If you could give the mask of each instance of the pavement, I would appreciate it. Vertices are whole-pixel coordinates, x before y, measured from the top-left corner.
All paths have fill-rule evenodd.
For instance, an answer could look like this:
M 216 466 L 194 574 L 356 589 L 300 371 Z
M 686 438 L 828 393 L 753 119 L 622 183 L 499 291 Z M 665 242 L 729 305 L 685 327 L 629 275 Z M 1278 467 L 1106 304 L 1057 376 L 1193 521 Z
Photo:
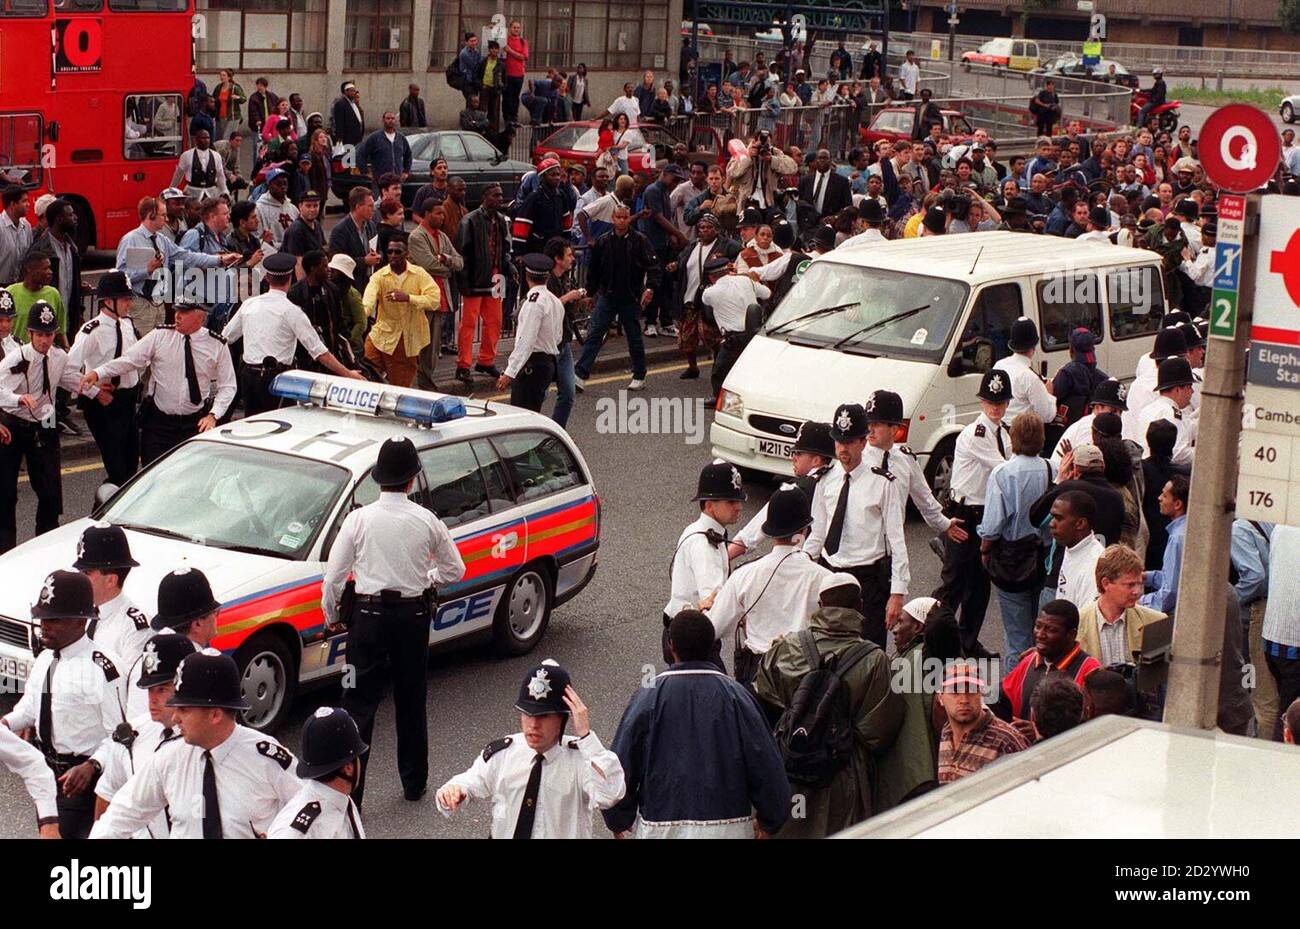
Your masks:
M 685 416 L 672 434 L 604 433 L 610 418 L 596 415 L 608 404 L 617 403 L 627 375 L 610 373 L 594 375 L 578 399 L 568 428 L 590 466 L 604 508 L 598 573 L 585 591 L 555 611 L 541 645 L 531 655 L 505 659 L 478 645 L 432 655 L 429 662 L 430 795 L 417 804 L 403 801 L 396 771 L 392 703 L 386 700 L 378 713 L 364 816 L 367 833 L 375 838 L 484 837 L 489 831 L 490 809 L 474 802 L 453 818 L 445 819 L 435 809 L 431 793 L 450 776 L 465 769 L 488 742 L 518 730 L 518 717 L 512 706 L 527 668 L 552 656 L 572 672 L 577 690 L 591 709 L 592 727 L 608 745 L 625 706 L 645 675 L 661 668 L 661 612 L 668 596 L 668 560 L 682 528 L 697 516 L 691 501 L 699 469 L 711 459 L 706 432 L 692 431 Z M 707 380 L 679 380 L 684 364 L 660 362 L 650 368 L 645 392 L 627 399 L 665 397 L 698 402 L 691 409 L 708 426 Z M 0 838 L 31 836 L 34 827 L 31 805 L 18 779 L 0 772 Z M 914 595 L 928 594 L 938 583 L 939 561 L 927 546 L 932 534 L 915 516 L 906 526 Z M 87 512 L 103 473 L 95 461 L 65 466 L 66 520 Z M 278 738 L 297 753 L 303 723 L 317 707 L 339 702 L 339 687 L 330 686 L 302 695 Z M 748 481 L 745 521 L 757 511 L 775 487 L 774 481 Z M 21 539 L 29 537 L 34 517 L 34 496 L 22 485 L 18 510 Z M 990 606 L 983 641 L 992 651 L 1002 648 L 1002 631 L 995 600 Z M 0 695 L 0 712 L 6 712 L 15 698 Z M 596 835 L 610 835 L 596 817 Z

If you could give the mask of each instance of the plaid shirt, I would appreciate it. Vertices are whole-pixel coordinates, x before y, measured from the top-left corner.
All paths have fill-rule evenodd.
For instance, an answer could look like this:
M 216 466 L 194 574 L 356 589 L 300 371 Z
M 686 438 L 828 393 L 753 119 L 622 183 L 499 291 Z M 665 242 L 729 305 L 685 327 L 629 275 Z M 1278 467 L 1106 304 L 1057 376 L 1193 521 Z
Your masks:
M 941 784 L 952 782 L 975 772 L 1004 755 L 1025 750 L 1028 745 L 1020 734 L 1009 724 L 995 717 L 987 707 L 983 707 L 980 720 L 974 729 L 967 733 L 959 746 L 953 747 L 951 723 L 945 723 L 941 735 L 938 757 L 938 779 Z

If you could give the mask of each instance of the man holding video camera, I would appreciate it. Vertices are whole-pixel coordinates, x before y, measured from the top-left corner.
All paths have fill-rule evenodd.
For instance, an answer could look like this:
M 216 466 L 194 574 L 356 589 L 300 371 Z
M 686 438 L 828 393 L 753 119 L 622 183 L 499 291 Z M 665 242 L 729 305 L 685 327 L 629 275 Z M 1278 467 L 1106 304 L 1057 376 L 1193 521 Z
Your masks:
M 782 176 L 797 174 L 798 166 L 795 161 L 771 143 L 770 133 L 763 129 L 750 143 L 747 153 L 733 159 L 728 163 L 726 171 L 728 181 L 735 191 L 740 212 L 750 205 L 756 206 L 768 219 L 770 209 L 776 206 L 777 195 L 782 186 Z

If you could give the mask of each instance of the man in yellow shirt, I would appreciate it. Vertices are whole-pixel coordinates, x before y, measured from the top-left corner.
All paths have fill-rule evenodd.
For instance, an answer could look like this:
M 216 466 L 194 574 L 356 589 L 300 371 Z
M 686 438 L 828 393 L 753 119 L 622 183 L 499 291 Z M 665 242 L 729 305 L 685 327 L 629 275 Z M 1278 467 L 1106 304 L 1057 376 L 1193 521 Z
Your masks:
M 376 321 L 365 341 L 365 357 L 385 372 L 389 383 L 396 386 L 409 387 L 414 382 L 420 352 L 431 340 L 427 313 L 439 310 L 440 301 L 439 290 L 431 275 L 422 268 L 408 263 L 406 237 L 394 237 L 385 248 L 389 264 L 374 273 L 367 284 L 362 303 L 368 315 L 376 315 Z

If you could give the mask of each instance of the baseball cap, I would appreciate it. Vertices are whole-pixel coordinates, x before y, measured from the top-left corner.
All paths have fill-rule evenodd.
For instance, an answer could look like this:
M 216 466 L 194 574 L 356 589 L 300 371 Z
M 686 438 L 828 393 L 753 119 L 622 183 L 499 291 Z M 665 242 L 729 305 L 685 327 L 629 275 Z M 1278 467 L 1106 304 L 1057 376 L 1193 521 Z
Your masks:
M 34 213 L 37 218 L 43 217 L 51 204 L 58 198 L 51 194 L 47 193 L 42 195 L 36 200 L 34 208 Z

